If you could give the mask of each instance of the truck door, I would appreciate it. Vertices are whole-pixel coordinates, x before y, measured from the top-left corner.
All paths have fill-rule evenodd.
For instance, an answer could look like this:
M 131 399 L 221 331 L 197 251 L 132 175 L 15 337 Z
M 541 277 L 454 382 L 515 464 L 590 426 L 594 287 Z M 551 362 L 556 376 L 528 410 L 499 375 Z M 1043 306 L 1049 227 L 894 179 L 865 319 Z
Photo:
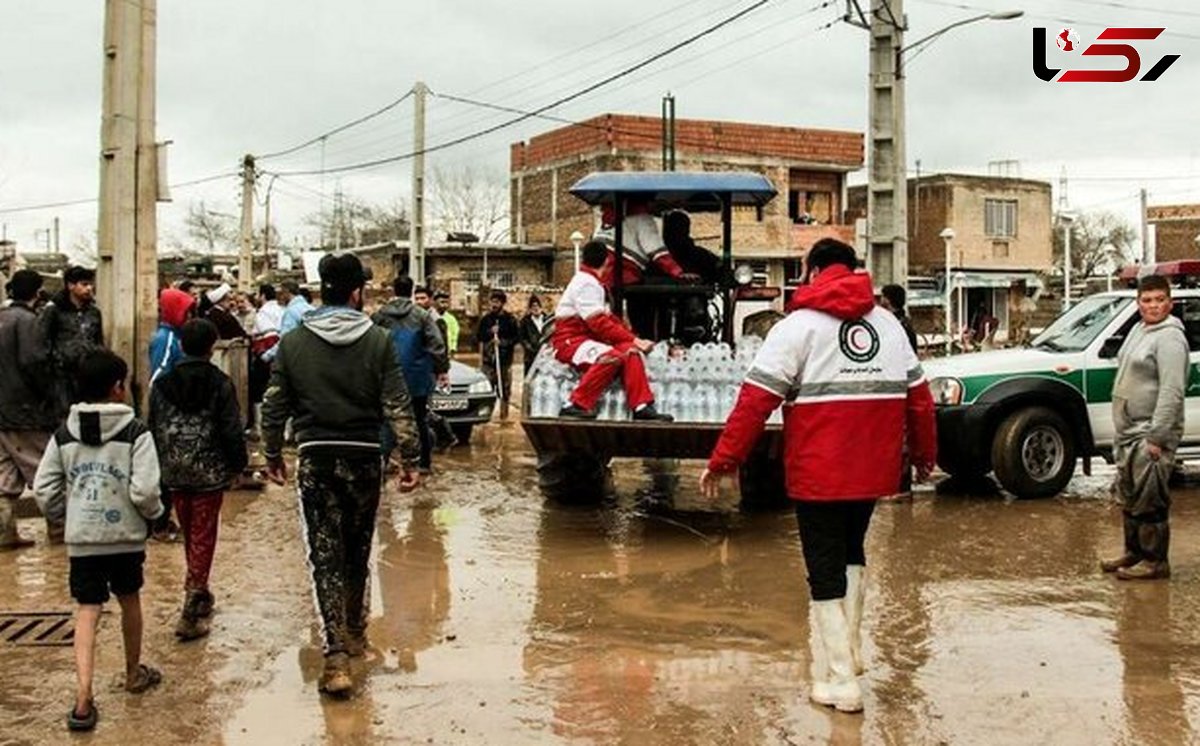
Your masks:
M 1190 364 L 1188 384 L 1186 391 L 1184 443 L 1193 444 L 1200 443 L 1200 297 L 1187 297 L 1176 299 L 1172 313 L 1182 320 L 1188 342 Z

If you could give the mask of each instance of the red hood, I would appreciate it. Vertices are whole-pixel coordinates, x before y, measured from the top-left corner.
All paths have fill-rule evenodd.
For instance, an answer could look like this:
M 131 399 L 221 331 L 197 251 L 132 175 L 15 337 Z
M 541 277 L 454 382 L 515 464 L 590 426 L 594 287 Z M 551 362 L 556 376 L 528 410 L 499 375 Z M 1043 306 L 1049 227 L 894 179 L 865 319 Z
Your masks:
M 845 320 L 861 318 L 871 311 L 875 304 L 872 282 L 868 273 L 858 273 L 839 265 L 832 265 L 819 273 L 812 283 L 797 288 L 787 305 L 787 311 L 792 311 L 805 308 L 821 311 Z
M 172 288 L 166 288 L 160 294 L 160 321 L 178 329 L 183 326 L 187 319 L 188 312 L 195 303 L 193 296 L 183 291 Z

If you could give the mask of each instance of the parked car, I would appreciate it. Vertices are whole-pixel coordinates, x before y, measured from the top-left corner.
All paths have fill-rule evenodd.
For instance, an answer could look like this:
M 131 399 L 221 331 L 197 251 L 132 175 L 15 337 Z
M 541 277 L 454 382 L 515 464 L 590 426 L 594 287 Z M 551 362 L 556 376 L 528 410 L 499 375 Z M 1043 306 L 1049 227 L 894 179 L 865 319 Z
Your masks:
M 1067 485 L 1081 456 L 1088 471 L 1088 458 L 1098 455 L 1111 463 L 1114 440 L 1111 394 L 1117 367 L 1116 356 L 1129 330 L 1139 321 L 1134 289 L 1088 296 L 1061 315 L 1026 347 L 954 356 L 926 362 L 925 367 L 937 405 L 939 466 L 950 475 L 969 479 L 993 472 L 1003 488 L 1021 499 L 1054 496 Z M 1174 314 L 1183 321 L 1191 352 L 1191 371 L 1187 389 L 1185 434 L 1179 450 L 1180 458 L 1197 458 L 1200 454 L 1200 288 L 1174 289 Z
M 436 390 L 429 398 L 429 411 L 440 415 L 447 423 L 460 444 L 468 443 L 475 425 L 489 421 L 495 406 L 496 396 L 491 384 L 481 371 L 456 360 L 452 360 L 449 373 L 450 385 L 448 392 Z

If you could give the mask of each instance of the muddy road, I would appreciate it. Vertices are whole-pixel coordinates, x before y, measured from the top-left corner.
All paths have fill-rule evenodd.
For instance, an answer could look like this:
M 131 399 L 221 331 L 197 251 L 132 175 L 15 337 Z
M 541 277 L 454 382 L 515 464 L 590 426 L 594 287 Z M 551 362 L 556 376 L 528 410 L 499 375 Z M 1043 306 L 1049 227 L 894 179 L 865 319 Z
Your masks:
M 791 514 L 743 516 L 731 510 L 735 494 L 719 506 L 701 503 L 695 488 L 698 464 L 664 475 L 627 461 L 617 470 L 618 501 L 600 510 L 546 506 L 537 495 L 534 461 L 517 426 L 483 428 L 470 448 L 437 458 L 438 473 L 416 494 L 387 493 L 378 521 L 369 658 L 355 669 L 361 689 L 351 702 L 325 702 L 315 692 L 321 659 L 293 492 L 281 489 L 231 495 L 226 504 L 213 581 L 218 606 L 211 637 L 182 646 L 171 635 L 182 576 L 182 545 L 152 545 L 147 562 L 145 657 L 165 672 L 162 688 L 138 698 L 120 692 L 120 626 L 114 612 L 102 620 L 97 686 L 102 722 L 88 741 L 105 744 L 540 743 L 656 744 L 927 743 L 1179 744 L 1197 741 L 1192 723 L 1200 717 L 1200 493 L 1181 489 L 1176 495 L 1171 582 L 1123 585 L 1095 570 L 1098 557 L 1118 547 L 1119 509 L 1107 498 L 1106 477 L 1078 478 L 1064 498 L 1031 503 L 919 493 L 913 503 L 880 505 L 871 529 L 865 646 L 868 659 L 865 716 L 837 715 L 807 703 L 808 629 L 804 571 Z M 62 743 L 73 683 L 71 648 L 0 645 L 0 744 Z M 40 544 L 34 549 L 0 554 L 0 612 L 70 610 L 63 553 Z M 37 521 L 26 520 L 21 529 L 43 538 Z

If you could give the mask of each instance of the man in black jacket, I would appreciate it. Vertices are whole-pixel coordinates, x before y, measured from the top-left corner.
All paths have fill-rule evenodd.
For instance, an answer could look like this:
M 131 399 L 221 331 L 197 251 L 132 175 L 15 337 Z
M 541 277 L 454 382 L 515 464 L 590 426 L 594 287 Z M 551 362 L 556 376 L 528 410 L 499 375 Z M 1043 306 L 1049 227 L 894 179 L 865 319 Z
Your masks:
M 208 320 L 193 319 L 183 325 L 180 334 L 183 357 L 171 371 L 159 377 L 152 387 L 149 410 L 149 425 L 154 435 L 158 452 L 162 489 L 168 491 L 183 533 L 187 569 L 184 605 L 174 634 L 182 641 L 207 636 L 214 600 L 208 582 L 213 560 L 224 493 L 247 465 L 248 457 L 236 392 L 230 378 L 210 362 L 220 331 Z
M 516 319 L 505 307 L 508 298 L 503 291 L 496 290 L 491 293 L 489 304 L 490 311 L 480 319 L 477 336 L 482 369 L 495 390 L 500 402 L 500 419 L 507 420 L 512 386 L 511 371 L 515 349 L 520 340 L 520 333 Z
M 269 479 L 283 485 L 287 474 L 282 455 L 284 421 L 291 415 L 299 450 L 297 483 L 307 535 L 312 579 L 324 626 L 325 664 L 319 689 L 333 696 L 347 696 L 354 687 L 349 676 L 349 657 L 365 654 L 366 642 L 368 564 L 381 486 L 381 431 L 385 424 L 393 431 L 400 460 L 400 489 L 409 491 L 419 484 L 418 462 L 420 451 L 411 403 L 391 336 L 362 313 L 365 273 L 356 255 L 327 255 L 319 265 L 323 307 L 306 315 L 298 328 L 281 338 L 263 407 L 263 426 Z
M 48 353 L 38 327 L 38 318 L 33 308 L 43 281 L 39 274 L 31 270 L 16 271 L 8 284 L 13 303 L 0 311 L 0 550 L 30 546 L 34 542 L 18 537 L 14 507 L 27 485 L 31 484 L 48 441 L 57 424 L 56 409 L 49 384 L 49 364 Z M 61 527 L 50 526 L 51 536 L 61 535 Z
M 54 296 L 40 314 L 41 333 L 49 352 L 54 369 L 54 380 L 59 419 L 65 418 L 71 404 L 75 402 L 75 376 L 79 362 L 91 351 L 104 347 L 102 315 L 94 301 L 95 271 L 79 266 L 72 266 L 63 273 L 64 289 Z

